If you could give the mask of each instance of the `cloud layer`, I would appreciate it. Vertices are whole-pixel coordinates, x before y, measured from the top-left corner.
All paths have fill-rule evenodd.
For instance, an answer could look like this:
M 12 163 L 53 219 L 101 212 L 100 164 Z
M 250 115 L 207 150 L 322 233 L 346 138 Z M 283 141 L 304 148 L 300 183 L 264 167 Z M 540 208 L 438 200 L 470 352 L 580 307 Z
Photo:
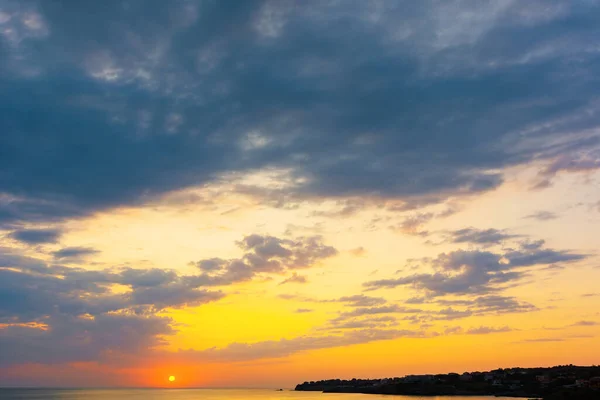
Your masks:
M 363 286 L 368 289 L 395 288 L 401 286 L 411 286 L 415 289 L 433 297 L 451 294 L 459 295 L 472 294 L 488 294 L 505 288 L 509 285 L 522 279 L 526 276 L 530 268 L 538 266 L 546 266 L 558 263 L 568 263 L 583 260 L 587 255 L 541 248 L 543 241 L 532 244 L 524 243 L 519 250 L 509 250 L 501 253 L 479 250 L 458 250 L 448 253 L 442 253 L 434 259 L 425 259 L 424 262 L 434 269 L 435 273 L 421 273 L 398 278 L 377 280 L 366 282 Z M 475 240 L 481 242 L 481 238 L 477 236 Z M 484 244 L 490 235 L 486 234 Z
M 62 3 L 2 0 L 0 37 L 2 105 L 1 139 L 0 220 L 3 224 L 63 219 L 114 206 L 140 203 L 158 194 L 265 167 L 290 171 L 288 197 L 349 197 L 360 195 L 392 197 L 421 204 L 492 189 L 503 183 L 502 168 L 529 162 L 545 164 L 538 186 L 547 186 L 556 174 L 598 169 L 597 101 L 597 53 L 595 42 L 600 33 L 593 17 L 599 11 L 596 2 L 529 2 L 507 1 L 482 4 L 463 0 L 439 2 L 341 3 L 310 2 L 298 7 L 267 0 L 234 5 L 185 1 L 143 3 L 114 1 L 108 5 L 83 2 L 66 8 Z
M 320 261 L 337 253 L 333 247 L 324 245 L 319 238 L 281 239 L 272 236 L 248 235 L 238 244 L 247 252 L 242 259 L 233 260 L 207 259 L 196 263 L 201 272 L 197 275 L 183 275 L 169 269 L 114 268 L 95 270 L 51 264 L 43 260 L 26 256 L 8 248 L 0 248 L 0 347 L 3 351 L 0 366 L 28 363 L 54 363 L 108 360 L 129 355 L 138 355 L 157 350 L 166 343 L 165 337 L 175 334 L 178 328 L 174 321 L 161 315 L 166 309 L 192 307 L 223 299 L 225 292 L 211 287 L 230 285 L 237 282 L 250 280 L 257 274 L 280 274 L 288 270 L 314 267 Z M 52 254 L 56 260 L 73 262 L 96 252 L 86 248 L 64 248 Z M 297 274 L 287 281 L 302 281 Z

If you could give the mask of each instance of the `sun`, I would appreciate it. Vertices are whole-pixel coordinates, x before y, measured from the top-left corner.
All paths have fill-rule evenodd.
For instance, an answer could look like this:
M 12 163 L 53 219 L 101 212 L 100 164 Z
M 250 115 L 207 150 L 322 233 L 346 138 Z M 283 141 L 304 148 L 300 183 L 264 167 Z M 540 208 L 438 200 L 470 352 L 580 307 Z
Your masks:
M 170 382 L 174 382 L 175 380 L 175 376 L 169 376 L 168 379 Z

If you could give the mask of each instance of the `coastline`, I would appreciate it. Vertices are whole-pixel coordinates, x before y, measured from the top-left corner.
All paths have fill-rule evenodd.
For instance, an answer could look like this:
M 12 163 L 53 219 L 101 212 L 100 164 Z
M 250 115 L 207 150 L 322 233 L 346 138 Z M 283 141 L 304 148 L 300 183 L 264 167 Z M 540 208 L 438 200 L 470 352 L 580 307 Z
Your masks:
M 584 367 L 569 365 L 545 368 L 521 368 L 499 369 L 483 372 L 472 372 L 429 375 L 410 375 L 402 377 L 375 379 L 355 379 L 347 380 L 335 379 L 305 382 L 296 386 L 295 391 L 319 391 L 325 393 L 353 393 L 387 395 L 444 396 L 488 396 L 551 400 L 600 400 L 600 366 Z

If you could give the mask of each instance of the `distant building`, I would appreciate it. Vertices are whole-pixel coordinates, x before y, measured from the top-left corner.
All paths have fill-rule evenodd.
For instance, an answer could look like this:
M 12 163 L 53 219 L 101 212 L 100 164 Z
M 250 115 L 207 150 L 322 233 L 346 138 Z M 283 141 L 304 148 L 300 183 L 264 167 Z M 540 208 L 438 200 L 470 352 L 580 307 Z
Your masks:
M 594 377 L 589 380 L 589 387 L 592 388 L 596 389 L 600 389 L 600 377 Z

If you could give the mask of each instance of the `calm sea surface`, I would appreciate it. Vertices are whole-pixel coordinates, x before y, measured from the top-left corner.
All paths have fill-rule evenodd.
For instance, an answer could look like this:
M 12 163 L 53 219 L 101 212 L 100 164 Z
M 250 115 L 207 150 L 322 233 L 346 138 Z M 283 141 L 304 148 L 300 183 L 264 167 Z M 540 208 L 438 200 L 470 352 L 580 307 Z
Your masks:
M 5 400 L 23 399 L 32 400 L 52 399 L 63 400 L 140 400 L 144 399 L 153 400 L 192 400 L 196 399 L 203 400 L 445 400 L 516 400 L 507 398 L 471 396 L 467 397 L 459 396 L 449 397 L 445 396 L 433 397 L 409 396 L 388 396 L 353 394 L 325 394 L 318 392 L 304 392 L 249 389 L 4 389 L 0 389 L 0 399 Z

